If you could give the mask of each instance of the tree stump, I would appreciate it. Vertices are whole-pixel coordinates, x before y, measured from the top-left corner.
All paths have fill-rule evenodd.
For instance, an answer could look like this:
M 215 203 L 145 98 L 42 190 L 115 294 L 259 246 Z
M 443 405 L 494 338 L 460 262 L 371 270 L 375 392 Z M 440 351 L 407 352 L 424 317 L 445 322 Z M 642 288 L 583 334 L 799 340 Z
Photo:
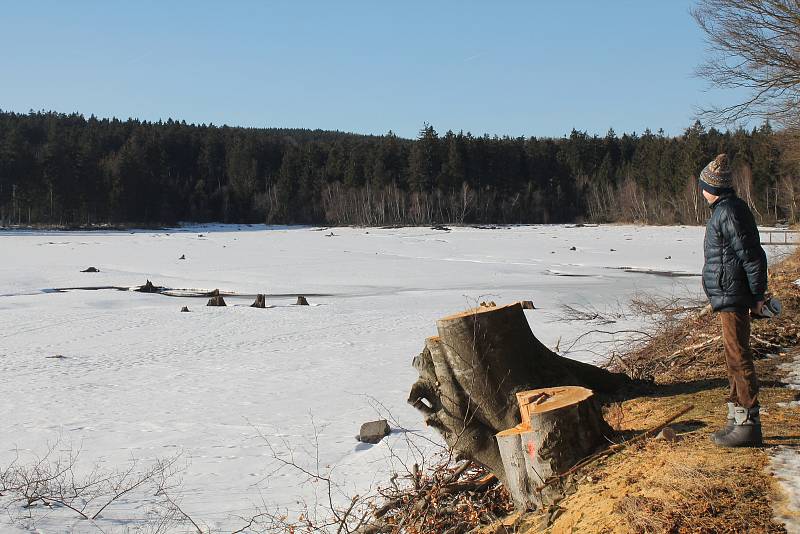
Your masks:
M 134 291 L 145 293 L 159 293 L 163 288 L 158 286 L 154 286 L 154 284 L 148 279 L 144 285 L 139 287 Z
M 262 308 L 262 309 L 266 307 L 265 295 L 263 294 L 258 294 L 254 302 L 251 306 L 251 307 L 258 308 Z
M 211 297 L 208 301 L 207 306 L 226 306 L 226 303 L 224 299 L 221 295 L 216 295 L 218 296 Z
M 183 306 L 180 311 L 184 313 L 185 313 L 190 311 L 188 307 L 187 306 Z
M 413 359 L 420 377 L 411 388 L 408 402 L 422 412 L 427 424 L 435 428 L 457 455 L 482 464 L 505 483 L 506 475 L 495 435 L 520 423 L 521 419 L 516 394 L 527 390 L 568 385 L 582 386 L 600 393 L 612 393 L 632 383 L 629 377 L 557 355 L 544 346 L 532 333 L 520 302 L 505 306 L 477 308 L 441 319 L 437 323 L 438 336 L 427 339 L 422 353 Z
M 97 273 L 101 272 L 95 267 L 91 266 L 81 271 L 81 272 L 86 273 Z
M 305 296 L 298 296 L 297 298 L 296 305 L 303 306 L 308 306 L 309 304 Z
M 496 437 L 504 468 L 506 486 L 518 510 L 534 509 L 552 504 L 563 495 L 558 485 L 543 485 L 549 478 L 562 474 L 607 441 L 612 431 L 605 421 L 592 391 L 577 385 L 533 390 L 516 393 L 522 422 L 513 428 L 499 432 Z

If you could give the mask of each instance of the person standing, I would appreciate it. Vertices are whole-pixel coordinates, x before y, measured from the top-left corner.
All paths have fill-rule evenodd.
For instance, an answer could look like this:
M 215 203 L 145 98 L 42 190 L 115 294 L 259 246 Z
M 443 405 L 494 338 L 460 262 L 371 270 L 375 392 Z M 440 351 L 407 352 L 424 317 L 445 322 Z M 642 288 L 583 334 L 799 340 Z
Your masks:
M 728 415 L 725 427 L 711 435 L 712 441 L 719 446 L 728 447 L 759 446 L 763 445 L 758 400 L 758 382 L 750 346 L 750 312 L 760 316 L 767 289 L 767 262 L 753 215 L 746 203 L 737 196 L 733 188 L 731 172 L 727 154 L 720 154 L 701 171 L 699 181 L 703 195 L 709 204 L 712 212 L 707 224 L 704 242 L 704 264 L 702 276 L 703 287 L 713 309 L 719 316 L 730 388 L 728 400 Z

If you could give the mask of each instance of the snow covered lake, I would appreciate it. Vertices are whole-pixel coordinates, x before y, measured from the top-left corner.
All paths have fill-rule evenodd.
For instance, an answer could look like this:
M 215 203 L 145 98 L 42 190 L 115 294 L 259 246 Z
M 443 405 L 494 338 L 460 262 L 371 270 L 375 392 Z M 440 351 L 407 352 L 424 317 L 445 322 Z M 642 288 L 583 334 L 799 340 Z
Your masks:
M 455 228 L 448 232 L 421 228 L 266 228 L 262 226 L 200 226 L 164 231 L 110 232 L 0 231 L 0 466 L 15 457 L 41 454 L 56 440 L 81 448 L 81 463 L 111 467 L 136 458 L 144 461 L 180 452 L 188 463 L 180 492 L 181 507 L 213 527 L 264 503 L 292 508 L 313 490 L 296 472 L 278 470 L 260 431 L 279 447 L 292 447 L 300 463 L 314 462 L 313 432 L 318 432 L 320 464 L 335 467 L 334 477 L 355 494 L 384 481 L 390 448 L 397 454 L 410 453 L 404 432 L 397 432 L 376 446 L 359 445 L 354 438 L 361 423 L 391 412 L 396 425 L 436 440 L 405 400 L 416 375 L 410 361 L 422 348 L 425 337 L 435 334 L 435 319 L 490 300 L 500 303 L 531 299 L 538 309 L 525 311 L 533 331 L 546 345 L 562 347 L 593 326 L 559 320 L 563 303 L 602 308 L 625 302 L 638 291 L 686 295 L 699 295 L 703 227 L 607 227 L 528 226 L 493 229 Z M 226 297 L 228 308 L 205 307 L 206 299 L 106 290 L 53 292 L 58 288 L 142 285 L 146 279 L 170 288 L 231 291 L 247 296 Z M 79 528 L 50 518 L 41 523 L 47 532 Z M 249 308 L 254 293 L 267 293 L 267 309 Z M 597 358 L 578 344 L 569 356 L 589 361 Z M 311 307 L 293 306 L 296 295 L 307 295 Z M 90 265 L 101 269 L 99 273 L 80 273 Z M 103 517 L 123 514 L 113 506 Z

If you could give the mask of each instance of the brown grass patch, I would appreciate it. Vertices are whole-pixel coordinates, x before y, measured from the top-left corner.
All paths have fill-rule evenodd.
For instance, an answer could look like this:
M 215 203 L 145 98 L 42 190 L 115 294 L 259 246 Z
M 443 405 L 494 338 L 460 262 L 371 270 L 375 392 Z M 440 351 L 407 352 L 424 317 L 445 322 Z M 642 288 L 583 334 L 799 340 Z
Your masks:
M 556 508 L 543 513 L 526 515 L 515 522 L 515 532 L 584 533 L 784 533 L 786 529 L 773 519 L 780 494 L 775 480 L 768 472 L 770 448 L 779 446 L 800 447 L 800 408 L 778 408 L 777 403 L 798 399 L 798 392 L 784 387 L 776 367 L 792 358 L 800 341 L 800 288 L 793 282 L 800 278 L 800 252 L 771 267 L 770 291 L 783 302 L 783 314 L 777 319 L 754 322 L 752 344 L 759 359 L 756 364 L 762 386 L 759 397 L 762 408 L 762 422 L 766 447 L 762 449 L 721 449 L 708 440 L 708 434 L 724 423 L 727 378 L 721 341 L 710 341 L 721 332 L 715 315 L 694 313 L 661 329 L 650 343 L 622 356 L 623 363 L 611 364 L 619 370 L 633 370 L 640 376 L 651 377 L 656 385 L 643 396 L 608 405 L 603 413 L 610 424 L 624 435 L 633 436 L 658 424 L 688 403 L 695 408 L 670 426 L 681 436 L 678 442 L 649 439 L 632 445 L 618 453 L 580 471 L 566 489 L 566 495 Z

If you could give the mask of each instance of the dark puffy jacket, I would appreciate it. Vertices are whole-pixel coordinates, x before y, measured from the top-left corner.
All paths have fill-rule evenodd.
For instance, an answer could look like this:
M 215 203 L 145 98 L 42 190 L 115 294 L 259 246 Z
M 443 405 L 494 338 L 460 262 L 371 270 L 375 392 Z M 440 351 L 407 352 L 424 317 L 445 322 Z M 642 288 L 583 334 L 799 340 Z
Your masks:
M 734 311 L 752 307 L 757 301 L 762 300 L 767 289 L 767 265 L 766 256 L 760 242 L 759 233 L 752 214 L 746 203 L 734 194 L 725 194 L 711 205 L 712 213 L 707 225 L 704 243 L 705 262 L 702 275 L 703 287 L 714 311 Z

